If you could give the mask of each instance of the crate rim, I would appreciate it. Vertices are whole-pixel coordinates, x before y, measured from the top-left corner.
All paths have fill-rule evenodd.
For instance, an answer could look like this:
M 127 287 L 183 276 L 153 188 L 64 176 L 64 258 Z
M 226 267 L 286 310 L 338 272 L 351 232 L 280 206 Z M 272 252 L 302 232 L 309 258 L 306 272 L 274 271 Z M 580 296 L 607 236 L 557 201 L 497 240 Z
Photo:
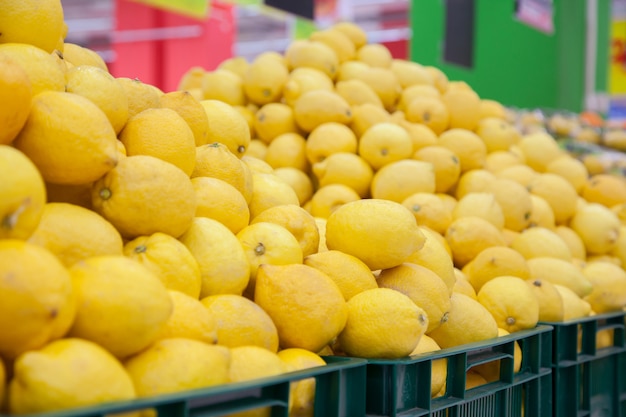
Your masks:
M 589 322 L 594 321 L 617 318 L 622 317 L 626 317 L 626 311 L 616 311 L 598 314 L 590 316 L 572 319 L 566 321 L 558 322 L 539 322 L 538 325 L 546 325 L 555 327 L 560 326 L 566 326 L 576 324 L 580 324 Z

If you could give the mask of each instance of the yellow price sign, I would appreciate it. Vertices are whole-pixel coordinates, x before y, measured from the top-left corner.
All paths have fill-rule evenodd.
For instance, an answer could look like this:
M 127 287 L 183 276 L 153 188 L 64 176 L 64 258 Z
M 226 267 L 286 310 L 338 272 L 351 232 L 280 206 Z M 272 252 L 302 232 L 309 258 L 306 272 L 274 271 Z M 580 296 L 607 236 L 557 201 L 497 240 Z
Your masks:
M 133 0 L 135 1 L 158 8 L 178 13 L 192 17 L 204 19 L 207 16 L 210 8 L 209 5 L 210 0 Z
M 611 38 L 611 52 L 609 88 L 609 92 L 612 94 L 626 94 L 626 20 L 617 20 L 612 23 Z

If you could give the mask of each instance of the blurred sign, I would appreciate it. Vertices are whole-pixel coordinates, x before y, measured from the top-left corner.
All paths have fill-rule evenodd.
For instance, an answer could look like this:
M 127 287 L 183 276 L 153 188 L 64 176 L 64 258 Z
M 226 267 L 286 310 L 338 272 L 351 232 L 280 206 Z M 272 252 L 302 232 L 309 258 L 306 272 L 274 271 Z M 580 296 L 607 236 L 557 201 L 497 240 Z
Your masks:
M 134 1 L 149 5 L 153 7 L 158 8 L 192 17 L 203 19 L 208 15 L 209 9 L 209 0 L 132 0 Z
M 308 19 L 314 19 L 315 13 L 314 0 L 300 0 L 296 1 L 290 0 L 265 0 L 265 4 L 268 6 L 273 7 L 292 14 Z
M 554 9 L 553 0 L 516 0 L 516 7 L 515 15 L 518 20 L 540 31 L 550 34 L 554 34 L 554 24 L 553 20 L 554 14 Z

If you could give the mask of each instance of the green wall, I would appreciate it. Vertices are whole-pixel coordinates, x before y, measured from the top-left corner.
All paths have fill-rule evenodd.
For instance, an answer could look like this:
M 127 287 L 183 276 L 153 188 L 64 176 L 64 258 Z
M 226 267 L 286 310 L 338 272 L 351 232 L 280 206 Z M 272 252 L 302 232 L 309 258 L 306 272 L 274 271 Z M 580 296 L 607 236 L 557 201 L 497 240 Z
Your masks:
M 544 34 L 514 19 L 514 0 L 476 0 L 474 51 L 474 66 L 470 69 L 443 62 L 442 48 L 444 37 L 444 22 L 445 0 L 413 0 L 411 14 L 412 39 L 410 47 L 410 59 L 423 64 L 437 66 L 445 72 L 449 78 L 467 81 L 482 97 L 494 99 L 511 106 L 553 108 L 581 111 L 584 105 L 585 59 L 585 30 L 586 0 L 554 0 L 554 34 Z M 598 38 L 598 68 L 596 72 L 596 89 L 604 92 L 607 88 L 607 78 L 610 0 L 598 0 L 599 29 Z

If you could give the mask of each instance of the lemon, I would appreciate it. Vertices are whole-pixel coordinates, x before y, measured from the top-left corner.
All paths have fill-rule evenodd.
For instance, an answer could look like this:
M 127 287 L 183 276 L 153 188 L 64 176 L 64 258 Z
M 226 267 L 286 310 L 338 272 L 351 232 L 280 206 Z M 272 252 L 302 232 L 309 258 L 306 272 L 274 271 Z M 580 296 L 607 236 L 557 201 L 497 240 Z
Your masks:
M 353 116 L 349 126 L 358 139 L 371 127 L 379 123 L 387 122 L 391 122 L 390 114 L 384 109 L 370 103 L 366 103 L 352 108 L 352 114 Z
M 276 168 L 273 172 L 275 176 L 292 187 L 296 194 L 299 202 L 301 206 L 308 202 L 311 198 L 313 194 L 313 183 L 310 177 L 304 172 L 296 168 L 290 167 L 283 167 L 279 168 Z
M 605 206 L 598 203 L 590 203 L 578 209 L 570 221 L 569 225 L 581 238 L 585 246 L 588 255 L 596 255 L 605 254 L 609 252 L 616 246 L 620 232 L 620 221 L 615 213 Z
M 253 191 L 249 206 L 251 220 L 261 213 L 265 210 L 278 205 L 290 204 L 299 205 L 298 197 L 296 193 L 289 185 L 273 174 L 255 173 L 252 176 L 253 183 L 252 187 Z
M 448 288 L 445 282 L 435 273 L 431 270 L 423 266 L 410 263 L 405 263 L 389 269 L 382 270 L 377 279 L 378 285 L 382 288 L 389 288 L 400 292 L 406 295 L 418 306 L 424 310 L 428 318 L 428 322 L 426 333 L 430 332 L 440 325 L 447 317 L 450 307 L 450 296 Z
M 530 194 L 532 204 L 530 222 L 528 227 L 534 227 L 538 226 L 550 229 L 555 229 L 556 226 L 555 215 L 553 210 L 549 203 L 544 198 L 534 194 Z
M 244 105 L 246 101 L 243 85 L 242 77 L 231 71 L 223 69 L 215 69 L 217 70 L 205 72 L 202 76 L 201 85 L 200 87 L 202 91 L 203 99 L 207 100 L 218 100 L 226 103 L 232 106 Z
M 424 67 L 430 72 L 434 85 L 442 94 L 447 91 L 449 82 L 448 78 L 444 72 L 438 68 L 433 66 L 428 66 L 428 65 Z
M 36 228 L 41 218 L 46 200 L 46 188 L 42 177 L 36 167 L 26 155 L 12 147 L 0 144 L 0 177 L 7 179 L 0 184 L 0 238 L 10 238 L 25 239 L 29 237 Z
M 485 187 L 484 191 L 493 193 L 505 216 L 505 228 L 515 231 L 522 231 L 529 225 L 531 216 L 532 206 L 532 202 L 529 191 L 522 185 L 512 180 L 503 178 L 497 178 Z
M 360 138 L 358 146 L 358 154 L 369 163 L 375 171 L 390 163 L 410 158 L 413 153 L 413 148 L 411 139 L 407 131 L 401 127 L 391 122 L 382 122 L 370 127 Z
M 399 98 L 402 88 L 398 79 L 394 72 L 388 68 L 370 67 L 356 74 L 356 78 L 362 81 L 371 87 L 380 99 L 384 107 L 388 111 L 392 111 L 395 107 L 395 105 Z
M 309 266 L 300 264 L 278 265 L 263 264 L 259 266 L 254 297 L 255 302 L 269 314 L 277 328 L 281 347 L 286 348 L 298 347 L 315 352 L 320 350 L 339 334 L 346 322 L 348 313 L 348 308 L 340 289 L 330 277 L 319 270 Z M 293 315 L 293 311 L 298 311 L 299 315 Z M 301 329 L 308 329 L 304 333 Z M 275 302 L 281 300 L 279 304 Z
M 309 37 L 309 40 L 323 43 L 331 48 L 335 53 L 338 59 L 339 63 L 350 60 L 355 58 L 356 52 L 355 43 L 344 33 L 331 27 L 327 29 L 314 31 Z
M 568 226 L 560 225 L 554 229 L 555 233 L 561 237 L 568 247 L 573 257 L 573 258 L 583 260 L 587 258 L 586 249 L 584 243 L 580 236 L 572 229 Z
M 438 98 L 442 97 L 439 91 L 434 85 L 422 84 L 416 84 L 408 87 L 403 88 L 402 92 L 399 99 L 396 107 L 398 110 L 405 111 L 409 105 L 415 98 L 424 96 Z
M 257 158 L 263 160 L 267 152 L 267 144 L 263 141 L 259 139 L 252 139 L 243 157 L 249 156 Z M 253 138 L 255 136 L 251 133 Z
M 494 278 L 485 283 L 480 289 L 477 294 L 477 300 L 489 311 L 496 321 L 498 327 L 506 330 L 511 333 L 522 330 L 534 328 L 537 324 L 539 315 L 539 303 L 535 294 L 527 284 L 524 279 L 514 276 L 503 275 Z
M 407 120 L 416 123 L 421 123 L 432 129 L 432 131 L 438 135 L 442 133 L 448 129 L 450 121 L 450 115 L 448 109 L 440 97 L 420 96 L 413 99 L 407 106 L 405 111 Z
M 512 152 L 508 151 L 494 151 L 487 154 L 485 161 L 484 168 L 485 169 L 495 174 L 497 174 L 506 169 L 511 167 L 518 166 L 522 166 L 530 168 L 522 164 L 525 162 L 518 155 Z
M 430 384 L 431 388 L 431 397 L 435 396 L 441 389 L 445 387 L 447 375 L 447 358 L 432 360 L 431 367 L 431 380 Z M 432 338 L 425 334 L 421 336 L 421 337 L 417 345 L 410 355 L 411 356 L 427 353 L 431 353 L 439 351 L 441 349 L 437 343 Z
M 104 60 L 96 51 L 71 42 L 64 42 L 62 51 L 63 59 L 74 67 L 87 66 L 95 67 L 108 72 L 107 64 Z
M 472 367 L 471 372 L 483 377 L 486 383 L 500 381 L 500 372 L 501 360 L 496 360 Z M 513 353 L 513 372 L 515 373 L 520 372 L 522 360 L 522 351 L 519 344 L 516 340 L 513 344 L 514 348 Z M 498 327 L 498 337 L 505 336 L 511 334 L 506 330 Z
M 459 159 L 462 173 L 470 170 L 483 168 L 486 160 L 487 149 L 484 143 L 478 135 L 468 130 L 457 128 L 453 128 L 448 130 L 440 135 L 438 144 L 452 151 Z
M 234 294 L 241 295 L 248 284 L 250 276 L 250 267 L 247 257 L 236 236 L 226 226 L 215 220 L 202 217 L 196 217 L 189 228 L 179 239 L 189 250 L 199 264 L 202 282 L 200 294 L 201 298 L 215 294 Z
M 61 337 L 67 332 L 75 316 L 75 296 L 69 274 L 66 269 L 52 253 L 45 249 L 29 243 L 13 239 L 2 239 L 0 243 L 0 294 L 4 300 L 0 308 L 0 326 L 4 329 L 0 336 L 0 352 L 4 358 L 13 359 L 27 350 L 40 348 L 48 342 Z M 17 327 L 14 323 L 21 323 Z
M 217 178 L 207 177 L 194 177 L 191 181 L 195 191 L 197 202 L 195 217 L 207 217 L 219 221 L 227 227 L 235 234 L 248 225 L 250 216 L 248 205 L 243 195 L 236 188 L 224 181 Z
M 94 256 L 74 264 L 69 270 L 77 297 L 77 313 L 70 332 L 70 336 L 82 338 L 98 343 L 119 358 L 124 358 L 136 353 L 147 347 L 156 339 L 172 312 L 172 303 L 166 288 L 152 272 L 138 262 L 122 256 Z
M 283 89 L 289 77 L 289 73 L 284 63 L 274 59 L 265 59 L 257 57 L 248 67 L 242 79 L 244 92 L 248 100 L 256 104 L 261 105 L 278 101 L 282 94 Z
M 326 228 L 326 242 L 329 249 L 341 250 L 360 259 L 372 270 L 391 268 L 405 262 L 410 255 L 417 251 L 423 246 L 425 238 L 418 228 L 415 218 L 408 209 L 398 203 L 377 199 L 360 200 L 347 203 L 336 209 L 328 218 Z
M 250 265 L 250 279 L 246 292 L 247 295 L 252 295 L 256 284 L 257 272 L 260 266 L 264 264 L 277 265 L 284 265 L 302 263 L 303 257 L 303 252 L 299 242 L 293 234 L 285 227 L 276 223 L 264 222 L 253 222 L 236 234 Z
M 528 264 L 530 271 L 530 278 L 540 279 L 554 284 L 558 284 L 567 287 L 576 293 L 579 297 L 583 297 L 589 294 L 592 290 L 592 285 L 582 272 L 572 263 L 564 260 L 551 257 L 538 257 L 528 260 Z
M 345 327 L 338 337 L 341 348 L 350 356 L 369 358 L 383 358 L 394 359 L 408 356 L 415 348 L 428 325 L 428 318 L 424 310 L 417 306 L 407 295 L 389 288 L 377 288 L 364 291 L 354 296 L 347 302 L 348 316 Z
M 341 184 L 349 187 L 357 193 L 360 197 L 364 198 L 370 196 L 370 188 L 374 174 L 373 170 L 367 161 L 360 156 L 353 153 L 345 152 L 338 152 L 330 155 L 322 161 L 313 164 L 312 170 L 317 180 L 318 186 L 322 187 L 333 184 Z
M 278 205 L 265 210 L 255 217 L 251 224 L 255 224 L 261 222 L 267 222 L 276 224 L 285 228 L 296 238 L 302 250 L 302 255 L 307 256 L 316 253 L 319 246 L 319 232 L 313 216 L 303 208 L 296 205 Z
M 252 301 L 240 295 L 228 294 L 220 294 L 202 298 L 201 303 L 216 323 L 217 337 L 218 344 L 232 348 L 239 346 L 252 345 L 262 347 L 274 352 L 278 351 L 278 335 L 276 327 L 267 313 L 260 307 Z
M 564 154 L 553 137 L 546 133 L 540 132 L 536 133 L 525 135 L 517 144 L 524 155 L 526 159 L 526 162 L 530 167 L 539 172 L 545 172 L 547 165 Z
M 382 108 L 383 106 L 383 102 L 377 93 L 365 82 L 356 78 L 354 79 L 346 80 L 337 82 L 335 87 L 338 94 L 345 99 L 350 106 L 356 106 L 367 103 L 373 104 Z
M 348 124 L 352 119 L 352 112 L 349 104 L 338 93 L 322 90 L 314 90 L 305 93 L 298 98 L 294 104 L 293 109 L 296 123 L 304 132 L 310 132 L 320 125 L 330 122 L 335 122 L 343 124 Z
M 450 116 L 449 121 L 449 125 L 451 129 L 458 128 L 466 129 L 472 131 L 477 127 L 480 119 L 480 98 L 472 89 L 449 89 L 446 92 L 442 94 L 442 100 L 448 110 Z
M 152 85 L 143 82 L 136 78 L 132 79 L 127 77 L 117 77 L 118 84 L 121 84 L 126 94 L 127 98 L 129 114 L 129 118 L 149 108 L 157 108 L 161 107 L 160 102 L 160 96 L 156 90 Z
M 201 90 L 202 83 L 202 79 L 205 72 L 204 68 L 197 66 L 191 66 L 187 71 L 183 73 L 180 79 L 177 87 L 177 91 L 187 91 L 196 89 Z
M 188 92 L 184 91 L 174 91 L 165 94 L 160 97 L 160 103 L 161 107 L 171 109 L 177 112 L 187 123 L 193 133 L 195 145 L 200 146 L 207 143 L 208 127 L 208 119 L 207 115 L 199 101 Z
M 584 299 L 590 304 L 593 311 L 600 314 L 603 313 L 617 311 L 622 311 L 626 305 L 626 272 L 620 267 L 608 262 L 590 262 L 582 269 L 583 273 L 589 280 L 592 285 L 593 289 Z
M 342 206 L 347 203 L 360 200 L 361 198 L 357 192 L 352 188 L 343 184 L 329 184 L 320 187 L 313 195 L 311 199 L 310 212 L 314 217 L 326 219 L 335 211 Z
M 559 322 L 563 321 L 565 312 L 563 300 L 559 292 L 553 283 L 548 280 L 541 278 L 531 278 L 526 281 L 527 285 L 531 288 L 537 298 L 539 305 L 539 314 L 538 318 L 539 322 Z
M 306 139 L 305 151 L 308 161 L 312 164 L 322 161 L 331 155 L 339 152 L 356 153 L 358 145 L 356 136 L 350 128 L 343 124 L 335 122 L 328 122 L 320 125 L 311 131 Z
M 414 85 L 424 85 L 433 86 L 434 82 L 430 73 L 425 67 L 415 62 L 401 59 L 393 59 L 390 65 L 391 69 L 397 77 L 402 89 L 405 89 Z
M 473 216 L 482 218 L 493 224 L 497 229 L 504 229 L 505 219 L 502 209 L 492 193 L 473 192 L 464 195 L 461 199 L 459 199 L 452 213 L 453 220 L 464 217 Z
M 363 62 L 372 67 L 377 67 L 386 68 L 390 67 L 393 60 L 393 56 L 389 50 L 385 45 L 378 43 L 369 43 L 358 48 L 356 52 L 356 60 Z
M 374 174 L 371 185 L 371 192 L 372 198 L 380 199 L 384 199 L 401 203 L 407 198 L 416 193 L 435 193 L 435 175 L 432 164 L 428 162 L 407 159 L 389 163 L 385 165 Z
M 202 280 L 201 282 L 200 266 L 188 248 L 175 238 L 164 233 L 158 232 L 148 236 L 140 236 L 125 244 L 123 250 L 125 256 L 137 261 L 143 265 L 159 278 L 167 289 L 179 291 L 189 296 L 197 299 L 200 294 Z
M 426 238 L 423 247 L 409 256 L 406 262 L 417 264 L 425 267 L 436 273 L 444 282 L 448 288 L 450 294 L 456 281 L 453 262 L 447 242 L 443 236 L 427 227 L 421 226 L 419 228 Z
M 274 138 L 268 146 L 265 160 L 272 168 L 291 167 L 298 169 L 304 172 L 308 172 L 310 166 L 306 154 L 306 139 L 297 133 L 289 132 L 280 135 Z
M 33 1 L 21 1 L 7 0 L 2 3 L 3 14 L 0 23 L 2 27 L 2 43 L 14 42 L 34 45 L 48 52 L 53 52 L 58 41 L 63 35 L 64 16 L 62 4 L 59 0 Z
M 32 99 L 32 91 L 31 82 L 27 73 L 23 67 L 15 60 L 7 56 L 0 54 L 0 104 L 0 123 L 4 126 L 0 136 L 0 144 L 10 144 L 25 124 L 29 113 Z
M 232 153 L 240 158 L 245 152 L 250 142 L 250 130 L 244 117 L 235 109 L 231 106 L 223 102 L 216 100 L 203 100 L 199 103 L 203 106 L 208 118 L 208 124 L 207 143 L 212 143 L 217 142 L 225 144 Z
M 260 139 L 270 144 L 276 138 L 285 133 L 297 133 L 298 129 L 294 117 L 293 109 L 288 105 L 281 103 L 268 103 L 259 108 L 254 117 L 254 129 Z
M 498 326 L 495 320 L 489 311 L 479 302 L 463 294 L 453 292 L 450 298 L 451 306 L 447 320 L 438 327 L 427 335 L 434 339 L 441 348 L 448 348 L 474 342 L 481 341 L 497 337 L 498 333 Z
M 555 159 L 546 166 L 546 172 L 558 175 L 568 181 L 573 187 L 577 193 L 581 193 L 589 177 L 589 174 L 586 167 L 580 160 L 569 155 L 564 155 Z M 590 198 L 584 197 L 588 200 Z
M 76 338 L 68 338 L 55 341 L 38 350 L 29 351 L 19 357 L 14 366 L 14 376 L 8 387 L 9 412 L 19 414 L 49 412 L 93 405 L 111 401 L 128 400 L 136 397 L 135 387 L 130 377 L 120 362 L 102 347 L 89 341 Z M 95 385 L 92 381 L 100 381 Z
M 518 130 L 513 126 L 500 118 L 490 117 L 488 118 L 482 118 L 478 123 L 476 130 L 477 135 L 482 139 L 486 146 L 489 153 L 500 150 L 501 151 L 507 151 L 513 145 L 519 142 L 521 138 Z
M 446 240 L 450 246 L 455 266 L 461 268 L 477 256 L 480 252 L 489 247 L 496 246 L 504 246 L 505 244 L 502 234 L 498 228 L 488 221 L 482 218 L 474 216 L 468 216 L 466 217 L 461 217 L 452 221 L 445 234 Z
M 105 114 L 87 98 L 71 93 L 49 91 L 37 95 L 33 101 L 28 119 L 14 142 L 15 147 L 27 155 L 37 167 L 46 181 L 65 184 L 83 184 L 96 180 L 113 168 L 117 162 L 116 141 L 115 132 Z
M 556 233 L 549 229 L 537 226 L 522 231 L 512 242 L 510 246 L 524 256 L 527 260 L 532 258 L 541 257 L 552 257 L 568 261 L 572 261 L 572 256 L 568 246 L 565 243 Z
M 588 302 L 578 297 L 573 291 L 568 288 L 555 283 L 554 286 L 558 291 L 563 303 L 563 321 L 567 321 L 589 316 L 591 312 L 591 307 Z
M 44 247 L 57 256 L 67 268 L 80 260 L 99 255 L 121 255 L 123 246 L 122 239 L 118 231 L 106 220 L 92 211 L 75 205 L 64 203 L 49 203 L 44 206 L 40 223 L 28 240 L 31 243 Z
M 338 74 L 336 78 L 337 82 L 345 81 L 353 79 L 358 79 L 359 74 L 371 67 L 369 65 L 363 62 L 359 61 L 346 61 L 341 63 L 339 67 Z
M 175 290 L 168 290 L 173 308 L 172 313 L 159 334 L 157 340 L 176 338 L 183 338 L 197 340 L 209 344 L 213 344 L 217 343 L 217 324 L 216 317 L 196 298 Z
M 468 171 L 461 174 L 457 183 L 450 192 L 456 197 L 457 201 L 467 194 L 473 192 L 485 192 L 490 191 L 490 188 L 497 178 L 494 174 L 484 169 L 477 169 Z
M 601 204 L 607 207 L 612 207 L 626 202 L 626 182 L 622 179 L 614 175 L 604 174 L 597 174 L 588 178 L 581 191 L 581 196 L 589 202 Z
M 214 346 L 197 340 L 180 337 L 176 337 L 158 341 L 145 350 L 125 361 L 124 366 L 136 389 L 138 397 L 147 397 L 225 384 L 230 382 L 229 371 L 231 355 L 227 347 L 219 346 Z
M 286 83 L 283 90 L 283 97 L 284 101 L 287 105 L 292 106 L 300 96 L 309 91 L 317 90 L 334 91 L 334 87 L 333 80 L 324 72 L 318 69 L 309 67 L 300 67 L 294 69 L 290 72 Z
M 352 41 L 356 49 L 363 47 L 367 42 L 367 34 L 359 25 L 352 22 L 346 21 L 339 21 L 332 25 L 332 28 L 339 31 L 343 33 Z
M 514 276 L 523 279 L 527 279 L 531 277 L 531 271 L 528 262 L 520 253 L 506 246 L 493 246 L 483 250 L 477 254 L 475 258 L 465 265 L 464 271 L 469 281 L 477 292 L 488 282 L 493 279 L 500 276 Z
M 274 170 L 272 166 L 268 164 L 265 160 L 249 156 L 242 157 L 242 163 L 249 168 L 248 171 L 252 174 L 273 174 Z
M 435 145 L 424 146 L 414 152 L 413 159 L 431 163 L 433 167 L 435 175 L 435 192 L 444 193 L 450 190 L 459 180 L 461 173 L 461 167 L 459 157 L 451 150 L 446 147 L 434 144 Z
M 543 173 L 536 176 L 530 184 L 528 188 L 531 193 L 539 196 L 546 200 L 554 212 L 555 221 L 560 224 L 567 222 L 574 214 L 576 210 L 578 195 L 575 188 L 565 179 L 555 174 L 547 173 Z
M 190 177 L 210 177 L 220 179 L 231 185 L 235 188 L 243 195 L 246 202 L 250 202 L 252 195 L 252 175 L 247 165 L 228 149 L 226 145 L 215 141 L 214 143 L 203 145 L 196 148 L 196 162 L 194 170 Z
M 427 227 L 438 233 L 444 233 L 452 221 L 452 213 L 443 201 L 438 197 L 432 193 L 418 192 L 404 199 L 401 204 L 410 210 L 414 215 L 418 225 Z
M 457 292 L 465 295 L 476 300 L 477 298 L 476 292 L 474 288 L 467 277 L 462 271 L 457 268 L 454 269 L 456 280 L 453 288 L 453 292 Z
M 196 196 L 190 180 L 184 172 L 172 164 L 151 156 L 138 155 L 123 158 L 118 165 L 95 183 L 92 189 L 92 201 L 94 209 L 116 227 L 125 238 L 129 238 L 161 232 L 177 237 L 183 234 L 190 226 L 196 209 Z
M 0 54 L 3 62 L 11 62 L 20 66 L 26 74 L 30 82 L 32 97 L 44 91 L 53 91 L 62 92 L 65 88 L 65 74 L 52 55 L 41 49 L 32 45 L 20 43 L 0 43 Z M 3 18 L 7 15 L 3 14 Z
M 314 405 L 316 381 L 315 378 L 308 378 L 298 381 L 292 382 L 290 388 L 290 405 L 289 412 L 292 417 L 312 417 L 314 412 Z M 325 366 L 326 362 L 317 354 L 304 349 L 296 348 L 289 348 L 278 351 L 278 356 L 291 370 L 301 370 L 308 369 L 319 366 Z
M 303 67 L 318 69 L 324 73 L 333 80 L 336 78 L 339 67 L 339 59 L 333 48 L 322 42 L 313 40 L 300 40 L 289 43 L 285 51 L 284 56 L 288 66 L 291 70 Z
M 218 65 L 218 69 L 223 70 L 229 71 L 239 76 L 239 77 L 243 77 L 249 66 L 249 62 L 245 57 L 239 56 L 234 56 L 223 61 Z

